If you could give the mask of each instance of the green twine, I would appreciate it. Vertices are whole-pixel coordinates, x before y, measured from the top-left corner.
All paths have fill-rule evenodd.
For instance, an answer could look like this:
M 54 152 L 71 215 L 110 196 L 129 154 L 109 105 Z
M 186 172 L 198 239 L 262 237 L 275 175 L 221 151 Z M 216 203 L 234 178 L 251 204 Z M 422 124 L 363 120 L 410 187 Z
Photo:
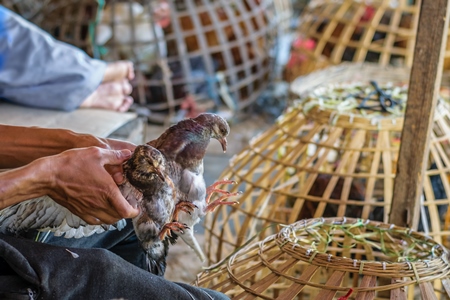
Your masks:
M 94 21 L 90 22 L 88 27 L 89 33 L 89 38 L 92 46 L 93 56 L 95 58 L 99 59 L 101 56 L 101 47 L 97 45 L 95 41 L 96 33 L 96 28 L 98 24 L 100 21 L 101 15 L 105 5 L 105 1 L 103 0 L 97 0 L 98 6 L 97 12 Z
M 347 236 L 351 238 L 355 241 L 349 245 L 336 241 L 336 244 L 342 248 L 352 248 L 356 246 L 357 242 L 373 248 L 380 251 L 387 256 L 395 258 L 399 262 L 403 261 L 410 262 L 418 261 L 430 256 L 436 257 L 436 246 L 428 241 L 415 237 L 410 230 L 405 231 L 404 229 L 396 230 L 393 225 L 389 227 L 381 227 L 378 225 L 371 225 L 361 219 L 345 225 L 345 218 L 342 224 L 328 224 L 321 222 L 317 222 L 303 228 L 298 228 L 298 230 L 307 232 L 309 239 L 301 238 L 295 241 L 297 243 L 309 244 L 312 251 L 325 252 L 328 245 L 334 241 L 332 234 L 335 230 L 340 230 Z M 356 228 L 366 228 L 368 232 L 364 232 L 356 234 L 351 231 Z M 421 245 L 422 252 L 428 249 L 428 253 L 421 254 L 421 251 L 413 251 Z M 395 235 L 405 236 L 401 239 Z M 325 246 L 325 249 L 319 249 L 320 246 Z

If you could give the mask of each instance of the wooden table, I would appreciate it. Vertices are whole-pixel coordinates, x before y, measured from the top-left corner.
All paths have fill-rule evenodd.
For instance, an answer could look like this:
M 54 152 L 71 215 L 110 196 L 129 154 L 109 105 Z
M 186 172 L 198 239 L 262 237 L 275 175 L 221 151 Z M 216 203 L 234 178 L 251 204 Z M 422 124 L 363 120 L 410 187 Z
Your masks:
M 21 126 L 37 126 L 47 128 L 62 128 L 81 133 L 88 133 L 100 137 L 104 137 L 117 138 L 130 141 L 139 144 L 143 142 L 144 136 L 144 121 L 134 113 L 122 113 L 100 109 L 80 109 L 70 112 L 32 108 L 10 104 L 0 101 L 0 123 L 3 124 Z

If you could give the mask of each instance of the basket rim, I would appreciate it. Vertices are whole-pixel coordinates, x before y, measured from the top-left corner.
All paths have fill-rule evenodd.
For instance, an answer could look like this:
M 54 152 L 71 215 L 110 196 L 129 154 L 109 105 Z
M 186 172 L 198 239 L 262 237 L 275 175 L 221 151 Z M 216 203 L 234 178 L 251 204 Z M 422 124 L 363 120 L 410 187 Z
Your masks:
M 319 124 L 332 124 L 337 127 L 348 128 L 359 128 L 367 130 L 377 130 L 402 131 L 404 120 L 404 116 L 388 115 L 382 115 L 370 117 L 366 117 L 362 115 L 349 112 L 341 112 L 334 110 L 318 107 L 314 107 L 306 111 L 300 108 L 301 112 L 304 116 L 306 118 Z
M 448 257 L 449 253 L 447 249 L 428 236 L 408 228 L 398 226 L 377 221 L 365 220 L 357 218 L 338 217 L 334 218 L 315 218 L 298 221 L 281 229 L 274 239 L 282 251 L 288 253 L 289 255 L 309 264 L 330 268 L 335 268 L 339 265 L 339 270 L 345 270 L 345 271 L 362 275 L 376 275 L 382 277 L 395 277 L 400 278 L 409 277 L 414 279 L 411 281 L 420 282 L 434 280 L 437 278 L 447 277 L 450 273 L 450 269 Z M 365 260 L 358 260 L 350 258 L 338 256 L 334 256 L 328 253 L 310 249 L 296 243 L 296 232 L 300 231 L 304 231 L 314 226 L 327 226 L 340 225 L 357 226 L 355 225 L 378 227 L 382 231 L 394 231 L 397 233 L 413 236 L 418 239 L 433 245 L 433 250 L 439 250 L 440 254 L 428 259 L 419 259 L 415 261 L 391 262 L 385 262 Z

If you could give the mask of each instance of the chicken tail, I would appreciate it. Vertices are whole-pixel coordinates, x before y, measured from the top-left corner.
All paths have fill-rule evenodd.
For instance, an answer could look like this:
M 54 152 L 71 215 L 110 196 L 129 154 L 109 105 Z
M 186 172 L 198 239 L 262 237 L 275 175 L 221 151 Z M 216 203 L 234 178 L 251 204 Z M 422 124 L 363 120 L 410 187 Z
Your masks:
M 193 229 L 189 228 L 184 231 L 184 233 L 176 233 L 181 237 L 184 242 L 192 248 L 201 261 L 201 262 L 205 262 L 206 261 L 206 257 L 201 248 L 197 240 L 194 235 Z

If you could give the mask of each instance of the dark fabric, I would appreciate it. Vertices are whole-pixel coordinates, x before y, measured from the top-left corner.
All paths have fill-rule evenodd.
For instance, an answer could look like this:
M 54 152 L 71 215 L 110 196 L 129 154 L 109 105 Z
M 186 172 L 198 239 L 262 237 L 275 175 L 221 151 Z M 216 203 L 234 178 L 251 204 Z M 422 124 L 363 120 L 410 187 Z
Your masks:
M 147 270 L 147 266 L 146 255 L 139 243 L 135 234 L 131 219 L 127 219 L 127 226 L 121 230 L 114 230 L 102 233 L 103 234 L 95 234 L 89 237 L 81 238 L 68 238 L 55 236 L 51 233 L 39 232 L 35 230 L 28 232 L 22 233 L 21 236 L 30 240 L 44 242 L 48 244 L 64 247 L 85 248 L 101 248 L 109 250 L 135 265 L 143 269 Z
M 133 299 L 230 299 L 224 295 L 211 290 L 198 288 L 182 283 L 174 283 L 152 274 L 128 262 L 108 250 L 96 248 L 88 249 L 56 246 L 36 242 L 21 238 L 0 235 L 0 299 L 112 299 L 116 298 Z

